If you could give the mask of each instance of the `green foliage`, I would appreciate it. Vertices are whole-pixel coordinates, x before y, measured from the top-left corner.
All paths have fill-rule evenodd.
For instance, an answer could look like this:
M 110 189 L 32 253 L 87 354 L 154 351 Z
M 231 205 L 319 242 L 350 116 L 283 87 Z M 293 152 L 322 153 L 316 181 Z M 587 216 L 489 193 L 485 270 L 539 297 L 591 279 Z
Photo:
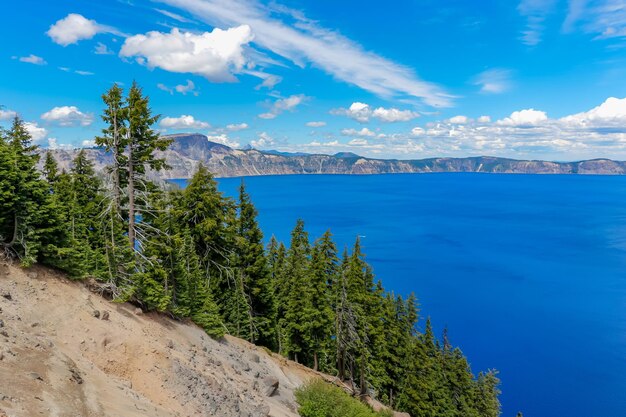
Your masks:
M 313 380 L 299 388 L 295 393 L 296 399 L 299 404 L 298 413 L 303 417 L 388 417 L 392 416 L 392 412 L 386 411 L 374 412 L 371 408 L 358 400 L 350 396 L 344 391 L 337 387 L 320 380 Z

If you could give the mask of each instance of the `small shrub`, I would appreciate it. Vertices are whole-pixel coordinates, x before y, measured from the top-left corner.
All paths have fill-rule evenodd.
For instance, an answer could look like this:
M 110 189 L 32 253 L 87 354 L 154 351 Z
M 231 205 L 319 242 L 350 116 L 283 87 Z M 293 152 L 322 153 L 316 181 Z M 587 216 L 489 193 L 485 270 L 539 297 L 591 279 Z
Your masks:
M 299 388 L 295 393 L 296 398 L 300 406 L 298 410 L 299 414 L 303 417 L 386 417 L 392 414 L 389 412 L 374 412 L 370 407 L 349 395 L 341 389 L 325 382 L 321 380 L 314 380 Z

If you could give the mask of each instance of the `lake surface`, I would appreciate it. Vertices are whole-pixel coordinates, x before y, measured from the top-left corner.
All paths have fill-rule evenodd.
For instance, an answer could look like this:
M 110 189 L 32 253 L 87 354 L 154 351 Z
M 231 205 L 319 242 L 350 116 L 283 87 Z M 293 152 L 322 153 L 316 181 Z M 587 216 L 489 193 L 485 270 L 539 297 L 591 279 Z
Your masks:
M 267 238 L 273 234 L 286 243 L 297 218 L 303 218 L 313 239 L 330 227 L 340 248 L 351 245 L 360 234 L 367 258 L 386 289 L 405 294 L 415 291 L 420 301 L 422 318 L 429 315 L 439 332 L 447 325 L 452 343 L 461 347 L 475 371 L 498 368 L 502 382 L 503 417 L 513 417 L 520 409 L 526 417 L 626 417 L 626 177 L 586 176 L 465 174 L 445 174 L 349 176 L 277 176 L 245 178 L 247 188 L 260 212 L 259 220 Z M 220 187 L 227 195 L 236 196 L 240 179 L 219 179 Z

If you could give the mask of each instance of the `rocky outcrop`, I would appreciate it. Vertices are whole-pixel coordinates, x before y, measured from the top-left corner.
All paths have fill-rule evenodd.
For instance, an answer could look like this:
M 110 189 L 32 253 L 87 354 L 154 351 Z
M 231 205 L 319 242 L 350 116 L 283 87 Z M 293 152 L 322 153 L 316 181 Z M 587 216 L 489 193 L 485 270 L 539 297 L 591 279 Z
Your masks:
M 155 178 L 165 179 L 190 178 L 200 162 L 204 164 L 218 177 L 303 174 L 377 174 L 455 172 L 507 173 L 516 174 L 587 174 L 624 175 L 626 171 L 626 162 L 603 159 L 598 159 L 574 162 L 556 162 L 532 160 L 518 160 L 488 156 L 461 158 L 432 158 L 416 160 L 392 160 L 365 158 L 348 152 L 333 155 L 311 154 L 291 154 L 272 151 L 261 151 L 253 149 L 239 150 L 220 144 L 208 141 L 207 136 L 196 134 L 169 136 L 174 140 L 169 150 L 161 153 L 172 169 L 167 171 L 151 174 Z M 88 157 L 94 161 L 99 172 L 103 172 L 105 166 L 111 162 L 111 156 L 101 149 L 86 149 Z M 52 151 L 61 168 L 68 170 L 77 150 L 59 149 Z

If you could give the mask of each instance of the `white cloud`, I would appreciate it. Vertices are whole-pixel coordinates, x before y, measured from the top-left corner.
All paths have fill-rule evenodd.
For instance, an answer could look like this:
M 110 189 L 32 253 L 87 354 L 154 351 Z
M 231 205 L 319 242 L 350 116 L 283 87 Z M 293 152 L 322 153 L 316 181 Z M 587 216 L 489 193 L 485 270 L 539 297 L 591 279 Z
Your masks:
M 626 98 L 609 98 L 604 103 L 587 111 L 556 119 L 549 118 L 545 112 L 529 109 L 512 112 L 510 116 L 493 122 L 487 115 L 474 120 L 470 119 L 464 124 L 455 124 L 447 120 L 426 123 L 423 127 L 417 126 L 405 132 L 381 133 L 371 140 L 367 137 L 357 137 L 355 141 L 345 143 L 330 139 L 325 142 L 319 139 L 306 144 L 288 144 L 280 146 L 280 150 L 295 152 L 309 151 L 331 153 L 359 148 L 358 154 L 367 156 L 405 158 L 419 158 L 448 156 L 463 157 L 475 155 L 488 155 L 521 159 L 576 160 L 607 157 L 619 160 L 626 160 Z
M 33 54 L 29 54 L 31 55 L 24 57 L 20 57 L 18 58 L 20 62 L 28 63 L 36 65 L 45 65 L 48 63 L 41 57 Z
M 108 33 L 121 35 L 116 29 L 109 26 L 99 24 L 94 20 L 88 19 L 79 14 L 71 13 L 64 18 L 59 20 L 49 28 L 46 34 L 56 43 L 63 46 L 67 46 L 71 44 L 75 44 L 79 41 L 93 38 L 96 34 L 103 33 Z
M 384 122 L 406 122 L 419 117 L 419 113 L 409 110 L 401 110 L 394 108 L 386 108 L 380 107 L 373 109 L 367 104 L 359 102 L 354 102 L 348 109 L 342 108 L 330 110 L 332 115 L 342 115 L 353 119 L 361 123 L 367 123 L 373 118 L 377 119 Z
M 241 123 L 237 124 L 228 124 L 226 127 L 227 130 L 232 131 L 239 131 L 244 130 L 249 128 L 248 124 L 246 123 Z
M 187 80 L 186 84 L 180 84 L 173 87 L 169 87 L 161 83 L 157 84 L 157 88 L 170 93 L 171 95 L 175 92 L 185 95 L 189 93 L 197 97 L 200 93 L 196 89 L 196 87 L 192 80 Z
M 75 73 L 79 75 L 85 76 L 89 76 L 94 75 L 94 73 L 90 71 L 78 70 L 76 70 Z
M 162 0 L 168 5 L 182 9 L 211 25 L 221 27 L 246 24 L 250 26 L 255 36 L 255 44 L 302 67 L 309 64 L 330 74 L 337 79 L 356 86 L 385 98 L 419 98 L 429 105 L 438 107 L 451 105 L 452 97 L 435 84 L 419 79 L 412 69 L 384 58 L 372 52 L 366 50 L 360 45 L 337 32 L 320 26 L 315 22 L 306 18 L 302 13 L 274 3 L 266 4 L 256 0 Z
M 302 94 L 297 95 L 293 95 L 283 99 L 279 99 L 273 103 L 269 111 L 265 113 L 257 115 L 259 118 L 266 119 L 274 119 L 279 115 L 286 111 L 292 111 L 303 102 L 309 98 Z
M 376 137 L 376 133 L 367 128 L 362 128 L 361 130 L 351 129 L 343 129 L 341 132 L 342 135 L 347 136 L 374 137 L 375 135 Z
M 241 72 L 248 62 L 244 52 L 244 47 L 254 38 L 248 25 L 243 25 L 225 30 L 216 28 L 211 32 L 196 34 L 189 32 L 182 32 L 175 28 L 169 33 L 165 33 L 154 31 L 133 36 L 126 39 L 120 51 L 120 56 L 128 58 L 135 57 L 138 62 L 152 68 L 160 68 L 169 72 L 182 73 L 190 73 L 200 75 L 214 82 L 232 82 L 237 81 L 233 74 Z
M 395 108 L 388 108 L 378 107 L 373 112 L 371 116 L 382 121 L 387 122 L 404 122 L 412 120 L 419 117 L 419 113 L 408 110 L 399 110 Z
M 477 75 L 473 80 L 473 84 L 480 87 L 480 92 L 487 94 L 501 94 L 511 89 L 511 71 L 504 69 L 490 69 L 492 70 L 487 70 Z
M 604 103 L 588 111 L 564 117 L 560 120 L 565 123 L 582 127 L 622 127 L 626 129 L 626 98 L 622 99 L 612 97 L 607 99 Z
M 94 49 L 94 53 L 98 55 L 111 55 L 115 53 L 113 51 L 109 49 L 107 45 L 101 42 L 98 42 L 95 47 Z
M 312 122 L 307 122 L 306 125 L 307 127 L 311 127 L 315 128 L 322 127 L 326 126 L 327 123 L 322 121 L 310 121 Z
M 240 147 L 240 143 L 235 141 L 231 141 L 227 134 L 220 134 L 218 135 L 212 135 L 207 136 L 208 140 L 217 143 L 233 148 L 238 148 Z
M 452 117 L 449 119 L 449 123 L 454 124 L 465 124 L 469 122 L 471 120 L 466 116 L 462 115 L 459 115 Z
M 76 106 L 62 106 L 58 107 L 55 107 L 41 115 L 41 119 L 47 122 L 56 124 L 63 127 L 84 126 L 88 126 L 92 124 L 94 119 L 94 115 L 81 112 Z
M 14 118 L 18 115 L 17 114 L 15 111 L 9 110 L 4 110 L 0 109 L 0 120 L 9 120 Z
M 24 126 L 30 135 L 33 141 L 36 142 L 43 140 L 48 135 L 48 131 L 45 128 L 38 126 L 38 124 L 34 122 L 24 122 Z
M 191 115 L 182 115 L 179 117 L 167 117 L 163 118 L 160 122 L 160 126 L 167 129 L 174 129 L 178 130 L 191 129 L 205 129 L 210 127 L 209 123 L 203 121 L 197 120 Z
M 500 125 L 507 126 L 534 126 L 548 120 L 547 114 L 542 111 L 535 110 L 531 108 L 532 109 L 527 109 L 513 112 L 509 117 L 497 121 L 496 123 Z
M 411 131 L 411 136 L 421 136 L 425 134 L 425 130 L 423 128 L 419 127 L 414 127 Z
M 257 148 L 262 149 L 267 147 L 268 146 L 272 146 L 276 144 L 276 142 L 270 135 L 265 132 L 262 132 L 259 136 L 257 140 L 253 140 L 249 143 L 255 148 Z
M 83 140 L 81 144 L 81 146 L 86 148 L 91 147 L 95 147 L 96 145 L 95 140 Z

